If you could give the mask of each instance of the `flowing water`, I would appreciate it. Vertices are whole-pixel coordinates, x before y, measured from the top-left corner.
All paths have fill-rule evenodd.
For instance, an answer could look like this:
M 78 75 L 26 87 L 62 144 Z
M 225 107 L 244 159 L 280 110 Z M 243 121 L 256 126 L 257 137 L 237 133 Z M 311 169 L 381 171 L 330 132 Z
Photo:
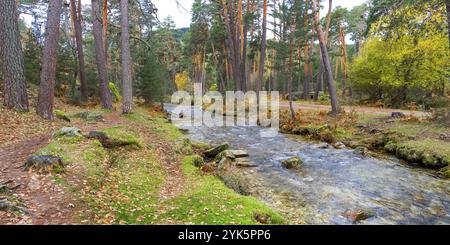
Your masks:
M 395 158 L 382 158 L 364 157 L 355 153 L 350 149 L 319 149 L 317 144 L 299 139 L 294 136 L 280 134 L 273 138 L 259 138 L 260 127 L 188 127 L 191 140 L 212 143 L 220 143 L 227 142 L 232 149 L 240 149 L 245 150 L 250 154 L 250 158 L 258 167 L 245 170 L 245 175 L 251 183 L 252 194 L 287 217 L 291 222 L 301 224 L 352 224 L 351 220 L 347 217 L 349 212 L 360 210 L 371 211 L 375 216 L 362 222 L 362 224 L 450 224 L 450 181 L 440 178 L 429 171 L 410 167 Z M 281 167 L 280 161 L 294 156 L 300 157 L 304 163 L 299 171 L 287 170 Z M 165 108 L 169 111 L 174 109 L 174 105 L 169 105 Z

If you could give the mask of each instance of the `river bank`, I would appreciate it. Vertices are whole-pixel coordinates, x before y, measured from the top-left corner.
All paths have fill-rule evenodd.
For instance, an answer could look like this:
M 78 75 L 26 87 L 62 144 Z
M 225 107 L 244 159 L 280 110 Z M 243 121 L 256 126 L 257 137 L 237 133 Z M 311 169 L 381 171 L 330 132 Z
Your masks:
M 434 170 L 446 178 L 450 178 L 450 173 L 448 165 L 450 164 L 450 131 L 447 125 L 425 118 L 417 118 L 412 116 L 400 115 L 397 117 L 368 114 L 346 113 L 336 118 L 328 116 L 327 112 L 319 111 L 299 111 L 293 120 L 287 111 L 283 111 L 280 116 L 280 124 L 281 132 L 289 134 L 300 135 L 312 140 L 320 141 L 330 144 L 330 147 L 338 147 L 336 148 L 348 147 L 364 151 L 371 151 L 382 153 L 392 154 L 399 158 L 408 162 L 411 166 L 422 167 Z

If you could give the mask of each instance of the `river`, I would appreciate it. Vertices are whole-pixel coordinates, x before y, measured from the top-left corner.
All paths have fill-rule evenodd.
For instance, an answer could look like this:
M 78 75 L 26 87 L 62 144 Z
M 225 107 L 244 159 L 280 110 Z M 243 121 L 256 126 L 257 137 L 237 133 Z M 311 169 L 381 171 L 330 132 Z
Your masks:
M 408 166 L 396 158 L 387 156 L 382 158 L 366 157 L 354 153 L 353 149 L 320 149 L 317 143 L 303 140 L 296 136 L 280 134 L 272 138 L 260 138 L 260 127 L 218 127 L 210 128 L 203 126 L 199 127 L 187 127 L 191 141 L 200 141 L 215 144 L 227 142 L 232 149 L 242 149 L 249 153 L 251 161 L 257 164 L 257 168 L 249 168 L 244 170 L 252 189 L 251 194 L 282 214 L 293 224 L 353 224 L 346 214 L 360 210 L 368 211 L 375 216 L 361 222 L 361 224 L 450 224 L 450 187 L 450 181 L 443 179 L 427 170 Z M 299 171 L 288 170 L 281 167 L 280 161 L 295 156 L 299 157 L 305 162 Z M 166 105 L 167 111 L 173 111 L 174 105 Z

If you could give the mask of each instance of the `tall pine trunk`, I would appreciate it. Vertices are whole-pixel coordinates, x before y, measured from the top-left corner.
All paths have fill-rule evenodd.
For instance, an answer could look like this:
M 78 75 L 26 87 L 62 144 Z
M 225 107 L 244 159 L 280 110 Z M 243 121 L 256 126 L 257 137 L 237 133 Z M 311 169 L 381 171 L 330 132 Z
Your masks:
M 81 16 L 78 15 L 78 12 L 75 0 L 70 0 L 70 6 L 71 14 L 73 21 L 75 35 L 77 54 L 79 70 L 79 75 L 81 87 L 81 98 L 83 103 L 87 101 L 88 99 L 88 87 L 85 70 L 84 54 L 83 47 L 82 31 L 81 22 Z M 81 4 L 77 7 L 81 9 Z
M 264 0 L 263 5 L 263 13 L 262 32 L 262 36 L 261 53 L 259 70 L 259 74 L 257 82 L 256 90 L 258 102 L 259 105 L 259 93 L 261 90 L 261 85 L 263 84 L 264 80 L 264 70 L 265 64 L 266 48 L 267 28 L 267 0 Z
M 122 74 L 123 98 L 123 113 L 126 114 L 132 113 L 133 102 L 132 99 L 132 82 L 131 61 L 129 37 L 129 32 L 128 9 L 128 0 L 120 0 L 121 18 L 121 52 Z
M 23 51 L 21 46 L 19 29 L 18 24 L 18 14 L 16 2 L 15 0 L 0 0 L 0 24 L 0 53 L 4 85 L 4 103 L 7 108 L 11 108 L 20 111 L 29 111 L 28 97 L 26 89 L 26 80 L 24 68 L 24 64 Z
M 339 103 L 337 97 L 336 86 L 334 81 L 328 52 L 327 47 L 325 40 L 324 35 L 320 22 L 320 17 L 316 14 L 317 4 L 316 0 L 312 0 L 313 4 L 313 12 L 316 23 L 316 26 L 319 39 L 319 43 L 322 55 L 322 59 L 324 63 L 325 73 L 327 79 L 331 102 L 332 110 L 332 114 L 335 115 L 339 114 L 341 111 Z
M 42 59 L 42 65 L 40 77 L 40 84 L 38 97 L 37 110 L 38 115 L 49 120 L 54 120 L 53 108 L 54 104 L 54 96 L 56 75 L 57 57 L 57 53 L 60 25 L 60 17 L 62 10 L 62 0 L 50 0 L 47 12 L 47 21 L 45 35 L 45 41 Z
M 106 57 L 106 53 L 103 47 L 103 34 L 102 16 L 98 0 L 91 0 L 92 8 L 93 30 L 95 49 L 98 74 L 100 81 L 100 94 L 102 107 L 105 109 L 112 109 L 112 95 L 109 89 L 108 84 L 107 78 Z

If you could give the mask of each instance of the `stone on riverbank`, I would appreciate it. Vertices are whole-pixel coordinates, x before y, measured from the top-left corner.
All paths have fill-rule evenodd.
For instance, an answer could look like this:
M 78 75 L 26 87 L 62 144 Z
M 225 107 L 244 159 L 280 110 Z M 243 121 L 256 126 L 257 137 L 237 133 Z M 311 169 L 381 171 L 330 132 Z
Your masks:
M 346 145 L 345 144 L 341 142 L 336 142 L 338 143 L 333 144 L 333 147 L 336 149 L 342 149 L 346 148 Z
M 228 149 L 229 147 L 228 143 L 224 143 L 208 150 L 204 151 L 203 154 L 205 157 L 212 158 L 216 157 L 218 154 Z
M 369 152 L 369 151 L 366 147 L 358 146 L 360 147 L 356 147 L 354 151 L 355 154 L 363 156 L 367 156 Z

